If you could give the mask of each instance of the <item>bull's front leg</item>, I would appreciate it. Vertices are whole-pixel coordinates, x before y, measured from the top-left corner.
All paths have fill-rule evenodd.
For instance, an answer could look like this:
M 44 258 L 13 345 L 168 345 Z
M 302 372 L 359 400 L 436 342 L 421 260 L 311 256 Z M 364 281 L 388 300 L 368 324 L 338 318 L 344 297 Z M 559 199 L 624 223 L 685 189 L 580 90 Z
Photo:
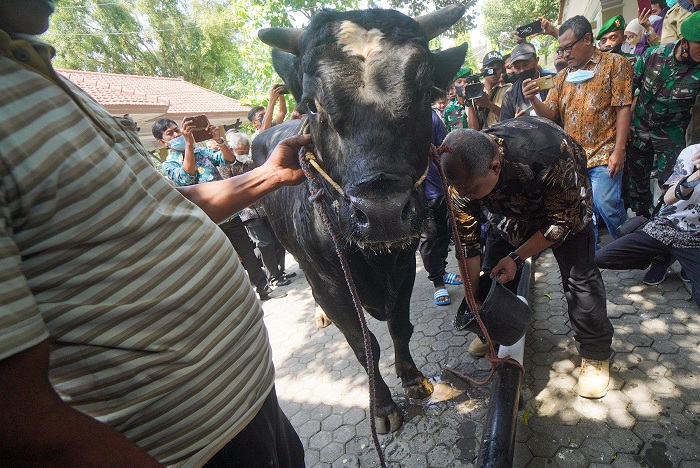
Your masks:
M 406 394 L 409 398 L 421 399 L 426 398 L 433 393 L 433 385 L 416 366 L 409 349 L 409 345 L 413 332 L 413 326 L 410 321 L 410 300 L 413 284 L 413 278 L 409 281 L 405 281 L 400 290 L 394 309 L 388 316 L 387 323 L 394 347 L 396 372 L 401 381 Z
M 368 330 L 373 359 L 375 394 L 375 424 L 378 433 L 383 434 L 395 431 L 402 425 L 402 416 L 398 407 L 392 398 L 390 389 L 382 377 L 378 365 L 381 354 L 379 344 L 375 336 Z M 367 361 L 361 325 L 355 308 L 338 305 L 344 301 L 329 301 L 336 304 L 324 309 L 331 320 L 343 334 L 358 360 L 367 372 Z M 319 304 L 323 307 L 323 298 L 319 298 Z

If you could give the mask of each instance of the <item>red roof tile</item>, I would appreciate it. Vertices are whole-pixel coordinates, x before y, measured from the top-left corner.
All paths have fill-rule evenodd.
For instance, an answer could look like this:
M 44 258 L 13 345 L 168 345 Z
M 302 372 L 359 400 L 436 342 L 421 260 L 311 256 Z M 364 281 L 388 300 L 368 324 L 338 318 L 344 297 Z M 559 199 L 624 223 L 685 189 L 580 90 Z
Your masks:
M 59 69 L 57 71 L 88 93 L 98 102 L 106 107 L 113 106 L 164 107 L 163 113 L 171 115 L 220 114 L 234 114 L 246 113 L 250 108 L 233 99 L 215 92 L 190 83 L 181 78 L 166 78 L 149 76 L 129 75 Z

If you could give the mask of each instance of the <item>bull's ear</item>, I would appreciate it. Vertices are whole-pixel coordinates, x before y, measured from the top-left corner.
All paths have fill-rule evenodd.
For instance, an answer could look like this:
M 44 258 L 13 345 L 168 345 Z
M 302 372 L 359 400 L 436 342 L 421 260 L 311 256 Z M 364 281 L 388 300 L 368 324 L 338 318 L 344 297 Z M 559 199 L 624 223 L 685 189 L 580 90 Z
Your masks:
M 454 76 L 464 63 L 468 47 L 466 42 L 458 46 L 434 53 L 435 60 L 435 64 L 434 82 L 435 86 L 441 89 L 446 89 Z
M 298 60 L 296 56 L 273 48 L 271 54 L 273 67 L 275 71 L 282 79 L 288 87 L 297 103 L 299 103 L 302 94 L 301 83 L 296 62 Z
M 459 20 L 464 15 L 466 8 L 461 5 L 450 5 L 432 13 L 415 18 L 415 21 L 418 22 L 427 39 L 430 40 L 438 36 L 447 30 Z
M 261 41 L 272 47 L 298 56 L 300 52 L 300 40 L 305 31 L 304 29 L 292 28 L 265 28 L 258 31 L 258 36 Z

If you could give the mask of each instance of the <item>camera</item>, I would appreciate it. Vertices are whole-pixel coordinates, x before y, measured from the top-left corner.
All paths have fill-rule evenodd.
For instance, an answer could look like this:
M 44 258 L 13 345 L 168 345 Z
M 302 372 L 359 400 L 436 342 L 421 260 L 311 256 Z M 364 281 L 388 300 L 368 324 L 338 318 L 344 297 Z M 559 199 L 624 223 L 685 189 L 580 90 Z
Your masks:
M 484 86 L 481 80 L 482 78 L 496 75 L 498 69 L 494 67 L 489 67 L 484 69 L 481 73 L 473 74 L 465 77 L 466 83 L 463 92 L 463 97 L 468 100 L 476 99 L 482 97 L 484 94 Z

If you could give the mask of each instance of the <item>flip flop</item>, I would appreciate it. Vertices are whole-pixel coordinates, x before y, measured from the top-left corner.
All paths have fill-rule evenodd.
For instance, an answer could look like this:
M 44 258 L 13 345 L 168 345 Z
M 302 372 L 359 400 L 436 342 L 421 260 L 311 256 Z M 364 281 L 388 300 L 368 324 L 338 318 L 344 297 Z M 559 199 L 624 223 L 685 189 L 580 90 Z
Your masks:
M 445 284 L 456 285 L 462 285 L 463 283 L 461 280 L 457 279 L 458 275 L 454 273 L 445 273 L 443 280 Z
M 449 305 L 452 303 L 451 302 L 448 291 L 444 288 L 440 288 L 434 292 L 434 298 L 435 304 L 439 306 Z M 440 301 L 437 299 L 443 298 L 445 297 L 448 299 L 445 301 Z

